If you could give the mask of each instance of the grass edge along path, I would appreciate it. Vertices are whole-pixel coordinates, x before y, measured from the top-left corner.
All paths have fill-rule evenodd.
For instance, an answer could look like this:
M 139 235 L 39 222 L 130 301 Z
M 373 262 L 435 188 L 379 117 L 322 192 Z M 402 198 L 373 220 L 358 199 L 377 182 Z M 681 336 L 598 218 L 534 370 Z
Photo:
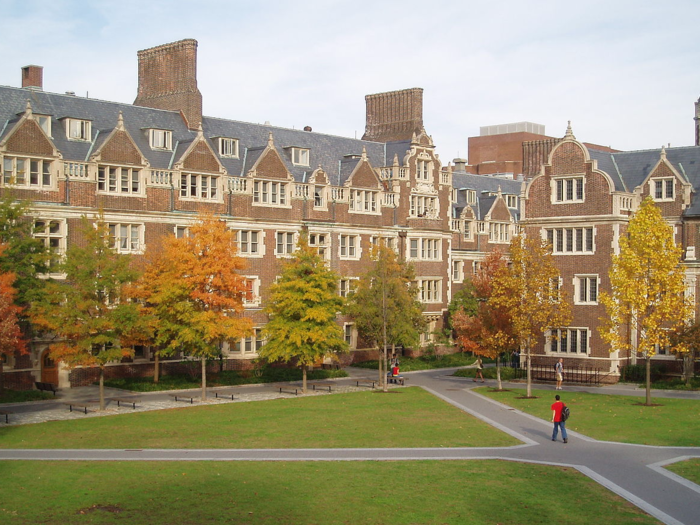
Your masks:
M 132 523 L 171 524 L 175 515 L 178 523 L 335 524 L 359 523 L 368 524 L 508 524 L 531 525 L 548 523 L 625 525 L 631 523 L 645 525 L 659 522 L 573 469 L 500 461 L 470 461 L 370 462 L 111 462 L 33 462 L 17 461 L 0 463 L 6 478 L 13 482 L 0 485 L 0 520 L 7 525 Z
M 700 458 L 692 458 L 687 460 L 674 463 L 665 466 L 666 469 L 700 486 Z
M 700 442 L 700 400 L 661 398 L 653 399 L 657 406 L 643 406 L 644 399 L 636 397 L 592 393 L 543 390 L 532 390 L 533 399 L 524 399 L 525 389 L 511 389 L 500 392 L 486 387 L 475 388 L 477 393 L 547 421 L 551 420 L 551 405 L 554 401 L 555 394 L 560 394 L 562 401 L 571 409 L 571 415 L 566 424 L 568 430 L 572 430 L 598 440 L 658 446 L 698 446 Z
M 17 426 L 0 427 L 0 448 L 99 449 L 142 448 L 147 449 L 189 448 L 194 449 L 215 448 L 383 448 L 510 446 L 521 444 L 518 440 L 492 427 L 418 387 L 392 390 L 388 393 L 372 391 L 259 401 L 225 403 L 82 419 L 75 419 Z

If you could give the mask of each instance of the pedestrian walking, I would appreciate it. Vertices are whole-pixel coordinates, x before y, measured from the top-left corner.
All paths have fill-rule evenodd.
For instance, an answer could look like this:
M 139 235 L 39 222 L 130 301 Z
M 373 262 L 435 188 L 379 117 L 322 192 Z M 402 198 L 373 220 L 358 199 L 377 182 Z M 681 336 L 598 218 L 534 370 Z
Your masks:
M 478 356 L 476 362 L 476 372 L 475 377 L 473 380 L 475 383 L 479 377 L 480 378 L 482 383 L 485 383 L 484 379 L 482 369 L 483 371 L 483 365 L 481 356 Z
M 562 390 L 563 372 L 563 358 L 560 358 L 556 364 L 555 363 L 556 386 L 556 390 Z
M 560 400 L 560 396 L 557 394 L 555 397 L 555 403 L 551 404 L 552 414 L 552 421 L 554 424 L 552 437 L 552 441 L 556 441 L 557 439 L 559 428 L 561 428 L 561 432 L 564 443 L 568 443 L 568 439 L 566 430 L 565 425 L 565 420 L 562 416 L 562 411 L 566 405 Z

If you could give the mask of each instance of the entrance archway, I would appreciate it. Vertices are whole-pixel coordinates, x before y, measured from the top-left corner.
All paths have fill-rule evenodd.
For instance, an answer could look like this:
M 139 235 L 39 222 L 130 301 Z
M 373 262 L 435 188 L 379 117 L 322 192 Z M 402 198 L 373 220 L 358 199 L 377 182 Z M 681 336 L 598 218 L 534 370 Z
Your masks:
M 41 360 L 41 382 L 51 383 L 58 386 L 58 366 L 56 362 L 50 357 L 50 353 L 48 349 L 43 352 Z

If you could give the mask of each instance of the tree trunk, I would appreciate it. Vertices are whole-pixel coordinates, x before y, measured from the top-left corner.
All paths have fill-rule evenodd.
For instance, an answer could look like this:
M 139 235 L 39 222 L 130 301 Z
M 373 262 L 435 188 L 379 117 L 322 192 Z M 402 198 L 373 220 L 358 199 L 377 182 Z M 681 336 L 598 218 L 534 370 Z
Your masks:
M 104 366 L 100 364 L 99 381 L 99 410 L 104 412 L 105 408 L 104 385 Z
M 499 353 L 497 356 L 497 388 L 498 390 L 502 390 L 501 373 L 501 358 Z
M 648 354 L 645 359 L 646 361 L 646 405 L 649 406 L 651 405 L 651 377 L 650 366 L 651 360 Z
M 526 349 L 526 356 L 527 378 L 527 384 L 526 397 L 532 397 L 532 390 L 531 367 L 531 357 L 529 345 Z
M 159 381 L 160 373 L 159 365 L 159 354 L 157 351 L 154 355 L 154 378 L 153 380 L 156 385 Z
M 302 369 L 302 393 L 305 394 L 307 393 L 307 366 L 303 364 Z
M 202 357 L 201 360 L 201 373 L 202 377 L 201 381 L 202 387 L 202 401 L 205 401 L 207 397 L 206 396 L 206 357 Z
M 4 367 L 1 356 L 0 358 L 0 394 L 1 396 L 4 392 Z

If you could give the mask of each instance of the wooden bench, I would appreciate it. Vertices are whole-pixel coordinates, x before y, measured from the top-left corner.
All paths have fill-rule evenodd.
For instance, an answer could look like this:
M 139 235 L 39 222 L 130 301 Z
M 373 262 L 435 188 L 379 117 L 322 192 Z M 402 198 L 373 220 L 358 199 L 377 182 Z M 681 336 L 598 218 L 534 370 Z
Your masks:
M 314 383 L 311 383 L 312 389 L 316 391 L 317 387 L 323 389 L 327 388 L 330 393 L 333 385 L 334 387 L 334 383 L 330 382 L 318 382 Z
M 376 382 L 375 380 L 367 379 L 360 379 L 356 381 L 358 387 L 361 386 L 367 386 L 372 388 L 373 390 L 375 387 Z
M 282 393 L 287 393 L 297 395 L 301 389 L 300 387 L 292 385 L 283 385 L 275 388 L 279 388 L 279 392 Z
M 36 388 L 40 391 L 48 391 L 53 392 L 54 396 L 56 396 L 57 390 L 56 386 L 52 383 L 44 382 L 35 382 L 35 384 Z
M 140 399 L 132 398 L 111 398 L 111 401 L 116 401 L 119 408 L 121 404 L 122 403 L 127 404 L 125 405 L 131 404 L 133 409 L 135 409 L 136 403 L 140 402 Z
M 96 404 L 99 402 L 93 401 L 83 403 L 79 402 L 65 402 L 64 404 L 68 406 L 69 406 L 70 411 L 72 412 L 74 407 L 80 408 L 86 415 L 88 412 L 88 407 Z
M 235 395 L 239 395 L 239 392 L 229 391 L 222 391 L 212 390 L 215 396 L 215 398 L 230 398 L 231 400 L 235 400 Z
M 172 393 L 168 396 L 173 397 L 176 402 L 179 400 L 178 398 L 185 400 L 189 399 L 191 404 L 193 404 L 193 401 L 196 396 L 195 396 L 188 394 L 182 394 Z
M 6 420 L 6 423 L 9 423 L 9 415 L 13 413 L 14 412 L 8 411 L 0 411 L 0 415 L 4 415 Z
M 405 379 L 402 375 L 397 376 L 393 376 L 389 375 L 387 377 L 388 383 L 399 384 L 404 385 L 405 383 Z

